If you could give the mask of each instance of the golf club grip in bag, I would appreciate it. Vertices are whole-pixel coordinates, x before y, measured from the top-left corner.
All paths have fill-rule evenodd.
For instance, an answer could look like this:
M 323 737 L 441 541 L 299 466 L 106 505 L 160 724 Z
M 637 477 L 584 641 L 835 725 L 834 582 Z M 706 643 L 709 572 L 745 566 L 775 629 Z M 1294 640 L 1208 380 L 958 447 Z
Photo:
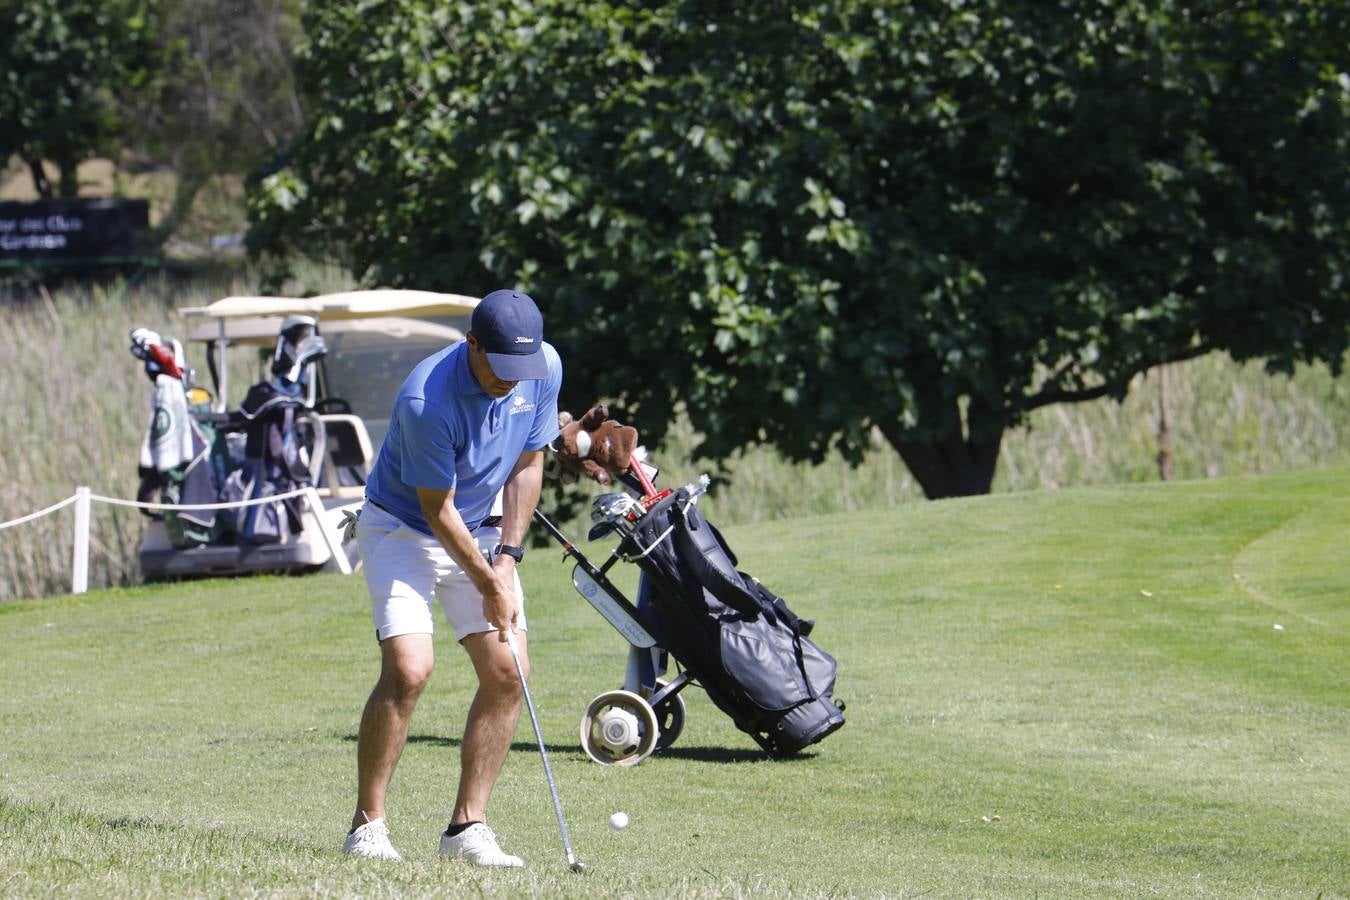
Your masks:
M 655 589 L 652 597 L 659 643 L 680 661 L 722 711 L 772 755 L 787 756 L 823 738 L 844 724 L 841 708 L 832 698 L 837 662 L 807 638 L 813 624 L 793 614 L 786 603 L 750 576 L 736 570 L 736 558 L 718 531 L 702 517 L 683 488 L 663 499 L 637 522 L 619 550 L 646 572 Z

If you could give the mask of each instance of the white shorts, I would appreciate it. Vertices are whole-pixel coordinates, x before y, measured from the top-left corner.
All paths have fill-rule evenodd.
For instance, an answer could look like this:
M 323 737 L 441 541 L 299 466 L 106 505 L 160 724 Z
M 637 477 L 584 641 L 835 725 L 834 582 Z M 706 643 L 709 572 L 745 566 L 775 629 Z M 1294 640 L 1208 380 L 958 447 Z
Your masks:
M 437 539 L 410 527 L 388 512 L 367 502 L 360 515 L 356 538 L 370 595 L 378 641 L 404 634 L 433 633 L 432 597 L 438 600 L 458 641 L 473 634 L 497 630 L 485 618 L 482 594 Z M 489 551 L 500 542 L 500 528 L 488 526 L 479 528 L 473 535 L 481 553 Z M 518 573 L 515 577 L 515 588 L 522 607 L 516 627 L 525 630 L 524 599 Z

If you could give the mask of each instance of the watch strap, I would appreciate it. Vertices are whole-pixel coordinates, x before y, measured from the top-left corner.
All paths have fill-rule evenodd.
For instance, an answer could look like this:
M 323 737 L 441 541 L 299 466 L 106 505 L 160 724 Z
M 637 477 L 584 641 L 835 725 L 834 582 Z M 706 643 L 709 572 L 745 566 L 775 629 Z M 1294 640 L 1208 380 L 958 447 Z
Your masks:
M 518 563 L 522 561 L 525 551 L 523 547 L 504 544 L 498 544 L 494 549 L 494 555 L 499 555 L 504 554 L 513 557 Z

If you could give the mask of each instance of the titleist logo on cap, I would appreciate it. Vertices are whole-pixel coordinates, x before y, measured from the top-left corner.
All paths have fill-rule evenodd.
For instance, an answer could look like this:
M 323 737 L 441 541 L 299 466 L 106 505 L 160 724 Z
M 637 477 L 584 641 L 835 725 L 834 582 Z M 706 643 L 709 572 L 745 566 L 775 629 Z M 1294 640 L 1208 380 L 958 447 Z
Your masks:
M 476 305 L 472 314 L 470 332 L 482 346 L 494 374 L 503 381 L 538 380 L 549 375 L 549 364 L 544 352 L 544 337 L 542 316 L 533 300 L 525 292 L 503 289 L 488 294 Z

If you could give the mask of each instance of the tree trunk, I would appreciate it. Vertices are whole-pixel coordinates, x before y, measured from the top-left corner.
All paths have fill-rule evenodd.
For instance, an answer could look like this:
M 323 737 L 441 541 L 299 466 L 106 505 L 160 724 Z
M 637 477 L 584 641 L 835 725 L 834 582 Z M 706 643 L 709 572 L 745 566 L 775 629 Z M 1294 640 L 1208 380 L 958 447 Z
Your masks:
M 50 199 L 52 195 L 52 188 L 44 170 L 41 158 L 25 147 L 21 152 L 21 157 L 28 167 L 32 178 L 35 190 L 42 199 Z
M 1159 411 L 1157 436 L 1158 440 L 1157 463 L 1161 480 L 1168 481 L 1172 479 L 1174 470 L 1174 452 L 1169 407 L 1167 371 L 1167 365 L 1161 365 L 1157 367 L 1158 381 L 1158 405 Z
M 147 244 L 154 247 L 161 247 L 176 231 L 193 209 L 196 197 L 207 179 L 196 171 L 180 170 L 172 204 L 157 226 L 153 228 L 147 237 Z
M 79 195 L 78 160 L 68 157 L 54 159 L 59 171 L 58 191 L 61 198 L 74 198 Z
M 967 415 L 967 427 L 963 428 L 959 412 L 954 411 L 952 428 L 939 439 L 931 442 L 921 442 L 908 438 L 895 422 L 879 423 L 880 431 L 897 451 L 928 499 L 982 495 L 990 492 L 1004 429 L 1001 423 L 989 426 L 991 430 L 985 439 L 978 441 L 968 438 L 966 433 L 975 433 L 975 418 L 989 411 L 972 402 Z

